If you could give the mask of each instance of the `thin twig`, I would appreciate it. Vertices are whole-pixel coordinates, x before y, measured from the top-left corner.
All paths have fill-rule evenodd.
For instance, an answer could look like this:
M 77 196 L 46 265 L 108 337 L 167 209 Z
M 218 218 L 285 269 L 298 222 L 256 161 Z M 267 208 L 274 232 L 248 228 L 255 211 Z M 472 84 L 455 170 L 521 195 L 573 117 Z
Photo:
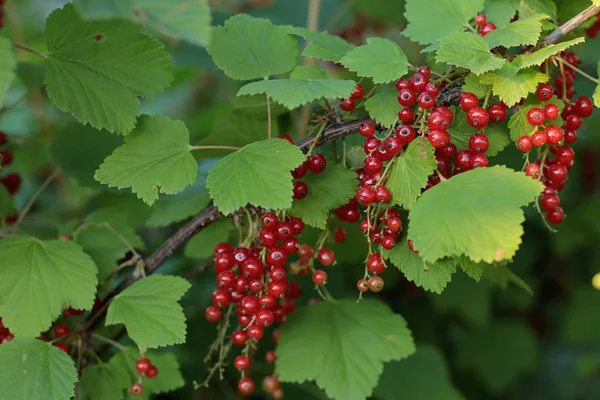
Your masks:
M 544 39 L 543 44 L 552 44 L 557 43 L 560 39 L 580 26 L 588 20 L 596 15 L 600 12 L 600 7 L 592 5 L 565 23 L 563 24 Z
M 40 195 L 59 174 L 61 169 L 55 168 L 53 171 L 40 186 L 38 189 L 30 199 L 23 209 L 20 213 L 18 218 L 15 224 L 13 225 L 12 230 L 16 230 L 19 226 L 34 204 Z
M 111 345 L 117 348 L 122 351 L 126 350 L 126 347 L 115 341 L 98 334 L 94 333 L 93 332 L 92 337 L 100 341 Z
M 46 54 L 40 52 L 30 48 L 26 46 L 15 43 L 13 43 L 13 45 L 14 47 L 25 51 L 30 53 L 41 57 L 45 59 L 47 58 Z

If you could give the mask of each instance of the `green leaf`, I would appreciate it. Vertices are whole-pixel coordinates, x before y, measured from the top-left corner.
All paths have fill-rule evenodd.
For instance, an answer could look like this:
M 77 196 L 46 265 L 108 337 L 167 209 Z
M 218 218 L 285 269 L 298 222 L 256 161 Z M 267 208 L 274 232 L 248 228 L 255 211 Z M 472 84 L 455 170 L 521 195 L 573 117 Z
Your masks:
M 463 86 L 463 92 L 471 92 L 477 95 L 478 98 L 484 98 L 487 94 L 490 87 L 489 85 L 481 83 L 480 78 L 476 74 L 471 73 L 465 77 L 465 83 Z
M 405 15 L 408 21 L 408 25 L 403 34 L 407 37 L 416 42 L 423 44 L 429 44 L 450 33 L 462 30 L 464 26 L 482 10 L 484 4 L 483 0 L 472 0 L 468 1 L 458 0 L 406 0 L 406 11 Z
M 174 223 L 182 221 L 197 214 L 209 205 L 211 200 L 206 187 L 206 174 L 199 177 L 193 185 L 188 187 L 180 193 L 168 196 L 164 195 L 160 197 L 152 207 L 150 216 L 145 224 L 150 227 L 164 227 Z
M 437 52 L 436 61 L 469 69 L 478 76 L 485 72 L 499 69 L 507 62 L 503 59 L 491 53 L 485 40 L 480 36 L 474 33 L 468 32 L 454 32 L 440 39 L 440 47 Z
M 406 22 L 403 15 L 404 14 L 405 6 L 404 1 L 386 0 L 354 0 L 348 5 L 359 15 L 367 16 L 369 20 L 375 20 L 374 23 L 383 22 L 387 25 L 394 25 L 403 24 Z
M 328 98 L 343 98 L 348 97 L 356 85 L 354 81 L 348 80 L 326 79 L 278 79 L 276 80 L 267 80 L 249 83 L 242 87 L 237 94 L 239 96 L 246 95 L 261 94 L 266 93 L 275 101 L 283 105 L 289 109 L 294 109 L 300 106 L 314 101 L 323 97 Z
M 485 6 L 483 13 L 487 16 L 487 20 L 491 21 L 499 28 L 504 27 L 515 15 L 519 6 L 520 0 L 485 0 Z
M 377 84 L 386 83 L 394 81 L 408 72 L 408 62 L 406 56 L 400 47 L 391 40 L 383 38 L 367 38 L 367 44 L 353 49 L 344 56 L 339 62 L 350 70 L 356 72 L 359 76 L 372 78 L 373 82 Z
M 0 37 L 0 107 L 3 104 L 6 94 L 14 76 L 17 64 L 12 44 L 7 38 Z
M 8 191 L 4 185 L 0 185 L 0 218 L 4 217 L 8 217 L 14 215 L 17 211 L 14 204 L 14 198 Z
M 241 80 L 248 80 L 267 77 L 288 72 L 298 64 L 298 52 L 297 40 L 292 36 L 288 34 L 285 27 L 273 26 L 271 22 L 265 19 L 252 17 L 245 14 L 238 14 L 228 19 L 222 27 L 214 27 L 212 31 L 212 39 L 208 51 L 212 57 L 215 64 L 231 78 Z
M 379 89 L 375 94 L 365 101 L 364 106 L 371 118 L 381 125 L 389 129 L 396 121 L 398 117 L 398 113 L 402 108 L 397 100 L 398 91 L 396 89 L 393 85 L 388 85 Z
M 456 264 L 453 259 L 444 259 L 431 264 L 424 262 L 419 255 L 411 251 L 408 245 L 406 237 L 391 250 L 384 252 L 384 256 L 402 272 L 408 280 L 428 291 L 437 293 L 441 293 L 452 278 L 452 276 L 456 270 Z
M 104 184 L 121 189 L 131 187 L 133 192 L 147 204 L 152 205 L 158 198 L 159 191 L 165 194 L 176 194 L 196 181 L 198 174 L 197 162 L 190 153 L 189 134 L 185 124 L 180 121 L 175 121 L 163 116 L 144 116 L 140 118 L 134 131 L 125 138 L 125 144 L 115 150 L 111 155 L 106 158 L 95 174 L 95 179 Z
M 418 345 L 415 354 L 404 360 L 387 363 L 381 376 L 377 387 L 374 392 L 375 397 L 382 400 L 423 400 L 427 399 L 464 400 L 463 396 L 453 385 L 448 367 L 442 353 L 432 345 Z
M 326 32 L 317 32 L 309 30 L 305 28 L 292 27 L 287 31 L 291 34 L 300 36 L 309 41 L 302 54 L 306 56 L 314 57 L 326 61 L 339 62 L 342 58 L 345 55 L 355 47 L 338 36 L 329 34 Z
M 121 224 L 123 228 L 119 226 L 109 228 L 105 225 L 90 224 L 78 230 L 74 238 L 75 242 L 80 245 L 85 252 L 90 256 L 95 263 L 98 269 L 98 279 L 102 281 L 117 267 L 118 261 L 126 255 L 129 249 L 126 243 L 121 240 L 118 235 L 122 237 L 133 247 L 139 249 L 143 249 L 144 245 L 140 237 L 130 228 L 126 224 Z
M 0 346 L 0 391 L 4 399 L 17 400 L 49 400 L 70 399 L 74 394 L 74 386 L 77 379 L 77 372 L 73 361 L 66 353 L 46 342 L 31 338 L 18 337 Z
M 140 27 L 132 22 L 120 19 L 101 21 L 83 21 L 70 2 L 62 8 L 54 11 L 48 18 L 46 23 L 47 59 L 45 81 L 50 99 L 60 110 L 72 113 L 83 124 L 89 124 L 96 128 L 126 134 L 134 128 L 140 102 L 137 97 L 152 97 L 170 84 L 173 75 L 171 61 L 161 42 L 139 33 Z
M 294 200 L 290 212 L 291 215 L 299 217 L 307 224 L 314 227 L 322 229 L 326 229 L 327 218 L 330 211 L 347 203 L 355 194 L 358 187 L 358 181 L 356 177 L 356 173 L 339 165 L 331 165 L 323 172 L 319 174 L 309 174 L 302 179 L 308 187 L 308 194 L 303 200 Z
M 461 268 L 465 274 L 474 280 L 479 282 L 485 271 L 488 267 L 492 267 L 493 264 L 489 264 L 481 262 L 482 263 L 476 263 L 465 256 L 462 256 L 457 259 L 457 263 Z
M 437 165 L 434 154 L 435 149 L 431 145 L 427 139 L 419 138 L 409 144 L 405 152 L 395 160 L 390 172 L 387 186 L 391 193 L 392 197 L 392 204 L 397 204 L 408 210 L 414 205 L 422 190 L 427 184 L 427 180 L 437 167 Z
M 210 134 L 202 138 L 197 144 L 199 146 L 212 146 L 210 145 L 241 147 L 254 142 L 262 140 L 268 137 L 268 129 L 267 110 L 265 106 L 264 114 L 260 115 L 249 114 L 243 114 L 236 110 L 228 108 L 218 111 L 215 116 L 213 125 Z M 209 149 L 211 150 L 199 150 L 197 156 L 204 158 L 213 158 L 226 156 L 232 152 L 230 150 Z M 277 135 L 279 131 L 277 119 L 272 119 L 272 135 Z M 266 96 L 261 95 L 262 98 L 266 100 Z M 242 99 L 245 97 L 240 97 L 237 99 Z
M 81 126 L 81 124 L 74 123 L 56 132 L 51 148 L 54 159 L 63 171 L 73 178 L 80 184 L 87 187 L 102 189 L 107 189 L 94 179 L 94 174 L 104 159 L 123 143 L 122 137 L 112 135 L 105 130 L 99 131 L 90 126 Z
M 214 247 L 221 242 L 227 242 L 231 233 L 234 229 L 233 221 L 228 218 L 212 223 L 191 238 L 185 247 L 184 254 L 186 257 L 199 260 L 211 259 L 214 254 Z
M 248 204 L 265 208 L 278 209 L 288 209 L 292 203 L 292 192 L 293 186 L 290 172 L 304 161 L 305 157 L 297 146 L 292 145 L 288 142 L 280 139 L 269 139 L 250 144 L 220 160 L 209 172 L 207 180 L 207 186 L 215 204 L 221 212 L 227 215 Z
M 509 283 L 513 283 L 525 290 L 529 295 L 533 296 L 533 292 L 529 285 L 518 276 L 511 271 L 506 265 L 497 265 L 492 268 L 487 268 L 484 272 L 483 277 L 487 280 L 504 289 L 508 288 Z
M 538 42 L 542 29 L 542 25 L 541 21 L 548 18 L 548 16 L 544 14 L 538 14 L 527 18 L 520 19 L 501 28 L 488 33 L 484 38 L 490 48 L 502 46 L 507 48 L 517 46 L 534 45 Z
M 185 343 L 186 331 L 185 317 L 178 301 L 191 286 L 186 280 L 178 277 L 154 275 L 137 281 L 114 298 L 111 302 L 107 312 L 106 325 L 112 325 L 120 323 L 124 323 L 130 338 L 143 348 L 153 348 L 175 344 Z
M 557 44 L 551 44 L 546 46 L 539 50 L 529 54 L 526 54 L 516 57 L 512 64 L 519 69 L 524 69 L 533 66 L 539 66 L 547 59 L 574 45 L 584 42 L 585 38 L 581 37 L 569 41 Z
M 358 169 L 363 167 L 365 158 L 365 154 L 364 150 L 362 146 L 355 145 L 347 149 L 346 154 L 346 160 L 347 166 L 351 169 L 355 171 Z
M 551 0 L 523 0 L 521 5 L 525 5 L 535 12 L 537 14 L 545 14 L 549 15 L 551 19 L 556 19 L 557 13 L 557 7 L 555 3 Z
M 283 328 L 276 350 L 278 358 L 276 362 L 276 372 L 282 382 L 301 382 L 313 379 L 333 400 L 363 399 L 369 396 L 377 384 L 379 376 L 383 370 L 383 363 L 404 358 L 416 351 L 413 340 L 404 320 L 400 315 L 393 313 L 385 304 L 371 300 L 364 300 L 358 304 L 354 298 L 340 301 L 326 301 L 301 308 L 290 317 Z
M 594 105 L 597 107 L 600 107 L 600 85 L 597 85 L 594 91 L 593 96 Z M 599 62 L 597 69 L 598 76 L 600 77 L 600 64 Z
M 291 71 L 290 76 L 291 79 L 328 79 L 331 77 L 327 71 L 320 70 L 314 67 L 302 65 L 298 66 Z
M 537 370 L 539 354 L 539 345 L 535 336 L 527 326 L 520 322 L 500 321 L 478 329 L 465 332 L 460 344 L 458 356 L 458 363 L 464 368 L 470 368 L 479 376 L 485 386 L 496 395 L 501 393 L 525 374 L 532 373 Z
M 440 313 L 448 314 L 451 313 L 459 316 L 471 325 L 484 326 L 490 321 L 492 314 L 492 298 L 489 286 L 484 283 L 475 282 L 466 275 L 462 273 L 458 273 L 453 276 L 452 280 L 442 294 L 431 296 L 433 308 Z
M 507 106 L 511 107 L 518 103 L 522 98 L 526 98 L 529 93 L 535 92 L 540 83 L 546 83 L 550 78 L 545 74 L 531 68 L 518 70 L 512 63 L 507 63 L 500 70 L 486 73 L 481 76 L 481 83 L 492 85 L 492 92 L 507 104 Z
M 0 266 L 0 312 L 4 325 L 10 329 L 15 336 L 33 337 L 48 329 L 64 308 L 87 309 L 91 308 L 95 297 L 97 281 L 96 276 L 97 269 L 90 257 L 82 251 L 80 246 L 72 242 L 57 240 L 42 241 L 31 237 L 12 236 L 0 239 L 0 252 L 2 259 Z
M 128 371 L 121 365 L 112 361 L 117 357 L 116 356 L 111 359 L 111 362 L 97 365 L 93 365 L 86 368 L 81 375 L 79 383 L 81 391 L 87 395 L 92 400 L 103 400 L 107 399 L 116 400 L 124 400 L 124 389 L 132 383 L 127 375 Z
M 414 247 L 425 261 L 431 262 L 447 257 L 465 255 L 475 262 L 484 261 L 488 263 L 512 258 L 520 245 L 523 228 L 521 224 L 525 219 L 521 207 L 526 205 L 542 192 L 543 186 L 540 182 L 532 179 L 521 172 L 516 172 L 500 165 L 490 168 L 479 168 L 455 176 L 431 188 L 422 195 L 411 210 L 408 237 L 414 240 Z

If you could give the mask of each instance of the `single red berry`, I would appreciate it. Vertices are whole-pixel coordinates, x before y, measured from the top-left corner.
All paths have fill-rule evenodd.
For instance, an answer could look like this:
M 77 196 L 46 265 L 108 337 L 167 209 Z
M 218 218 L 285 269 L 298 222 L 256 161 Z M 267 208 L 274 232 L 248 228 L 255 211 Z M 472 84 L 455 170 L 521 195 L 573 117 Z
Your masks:
M 259 301 L 255 296 L 251 295 L 246 295 L 242 300 L 240 304 L 241 310 L 241 314 L 246 315 L 254 315 L 260 309 L 260 305 Z
M 554 120 L 557 118 L 560 111 L 558 106 L 555 104 L 549 104 L 545 107 L 544 111 L 545 117 L 550 120 Z
M 359 134 L 366 138 L 371 137 L 375 135 L 375 129 L 374 125 L 370 122 L 365 122 L 360 124 L 359 129 Z
M 483 26 L 482 26 L 479 32 L 481 36 L 485 36 L 491 32 L 497 29 L 496 25 L 490 22 L 488 22 Z
M 375 201 L 381 203 L 388 203 L 391 199 L 391 194 L 389 190 L 387 187 L 380 185 L 375 190 Z
M 375 137 L 371 137 L 366 139 L 363 144 L 363 147 L 365 154 L 370 154 L 374 151 L 380 146 L 381 142 L 378 138 Z
M 393 156 L 397 155 L 398 154 L 402 151 L 403 147 L 402 146 L 403 144 L 401 140 L 394 136 L 392 136 L 385 140 L 383 144 L 387 152 Z
M 382 278 L 378 276 L 371 276 L 368 281 L 369 289 L 373 292 L 379 292 L 383 289 L 384 285 L 384 282 Z
M 531 137 L 531 138 L 533 145 L 540 147 L 541 146 L 545 145 L 547 142 L 547 136 L 545 132 L 543 131 L 535 131 Z
M 157 367 L 151 364 L 145 373 L 145 374 L 148 379 L 153 379 L 157 376 L 159 372 Z
M 554 93 L 554 90 L 550 84 L 543 84 L 538 87 L 538 88 L 536 92 L 536 96 L 537 96 L 539 100 L 543 102 L 551 99 Z
M 234 367 L 239 371 L 245 371 L 249 369 L 250 365 L 250 360 L 248 356 L 244 355 L 239 355 L 235 358 L 234 363 Z
M 418 250 L 415 250 L 413 244 L 413 240 L 411 239 L 410 238 L 407 242 L 409 248 L 413 253 L 417 253 L 418 255 Z
M 261 306 L 261 308 L 272 308 L 276 303 L 275 299 L 270 294 L 266 293 L 259 297 L 259 302 Z
M 232 333 L 232 343 L 237 346 L 244 346 L 247 340 L 247 336 L 245 332 L 241 330 L 237 330 Z
M 56 338 L 64 337 L 70 333 L 70 330 L 68 326 L 64 325 L 57 325 L 54 329 L 54 333 Z
M 409 108 L 402 108 L 398 113 L 398 117 L 401 122 L 405 124 L 410 124 L 414 122 L 414 112 Z
M 557 126 L 551 125 L 547 125 L 544 130 L 546 134 L 547 138 L 547 143 L 552 145 L 556 145 L 563 139 L 564 135 L 564 133 L 562 129 Z
M 477 97 L 474 93 L 468 92 L 466 92 L 461 95 L 459 99 L 459 103 L 463 111 L 467 112 L 472 109 L 478 106 L 479 101 Z
M 493 104 L 488 107 L 487 111 L 491 122 L 499 123 L 505 120 L 507 115 L 507 111 L 506 106 L 505 106 L 501 104 Z
M 551 211 L 548 211 L 546 215 L 547 218 L 549 223 L 556 225 L 561 224 L 565 218 L 564 211 L 561 207 L 557 207 Z
M 404 106 L 405 107 L 411 107 L 415 104 L 416 100 L 416 96 L 414 91 L 410 89 L 402 89 L 398 94 L 397 99 L 400 105 Z
M 278 218 L 275 213 L 270 212 L 266 212 L 261 218 L 261 222 L 264 228 L 275 228 L 278 224 Z
M 302 260 L 306 260 L 310 259 L 313 256 L 314 252 L 313 248 L 310 245 L 304 244 L 300 246 L 298 253 L 300 259 Z
M 209 306 L 205 311 L 205 316 L 208 321 L 212 323 L 215 323 L 219 321 L 221 317 L 221 311 L 218 307 L 214 306 Z
M 417 71 L 419 73 L 425 77 L 427 79 L 429 79 L 431 72 L 430 68 L 427 66 L 420 66 Z
M 364 170 L 369 174 L 373 174 L 382 170 L 383 166 L 383 164 L 381 160 L 375 156 L 369 156 L 365 158 L 364 163 Z
M 540 204 L 544 210 L 549 211 L 551 211 L 560 206 L 561 202 L 559 196 L 553 193 L 554 194 L 547 194 L 543 195 L 541 199 Z
M 384 272 L 385 270 L 385 265 L 383 261 L 382 257 L 380 253 L 372 253 L 367 259 L 366 265 L 369 273 L 374 275 L 378 275 Z
M 374 189 L 372 187 L 368 186 L 364 186 L 359 188 L 355 196 L 355 198 L 359 204 L 366 206 L 368 206 L 374 202 L 375 202 L 376 197 L 376 193 Z
M 279 240 L 286 240 L 290 238 L 294 235 L 294 228 L 293 226 L 290 222 L 284 221 L 278 224 L 276 232 L 277 232 L 277 236 Z
M 439 130 L 431 131 L 427 137 L 432 146 L 437 149 L 443 148 L 449 144 L 451 139 L 450 135 L 445 131 Z
M 248 288 L 252 293 L 257 294 L 261 292 L 263 290 L 264 286 L 261 280 L 259 279 L 253 279 L 248 282 Z
M 550 181 L 558 183 L 563 181 L 566 179 L 568 172 L 567 168 L 563 164 L 556 163 L 549 166 L 547 170 L 545 170 L 544 174 Z
M 488 158 L 485 155 L 478 153 L 472 155 L 470 162 L 471 162 L 471 168 L 484 168 L 488 166 L 489 162 Z
M 285 281 L 280 281 L 278 282 L 271 282 L 268 287 L 268 294 L 277 299 L 283 297 L 287 289 L 287 285 Z
M 288 141 L 290 144 L 294 144 L 293 138 L 288 134 L 281 134 L 283 135 L 279 135 L 278 138 L 284 140 Z
M 558 162 L 566 166 L 572 164 L 574 160 L 575 155 L 574 151 L 571 147 L 565 146 L 561 146 L 556 149 L 555 158 L 556 162 Z
M 305 182 L 300 181 L 296 181 L 295 183 L 294 181 L 293 192 L 293 197 L 298 200 L 304 199 L 308 194 L 308 187 Z
M 216 255 L 224 253 L 233 253 L 234 250 L 232 245 L 229 243 L 224 242 L 217 244 L 214 249 L 214 254 Z
M 285 251 L 288 255 L 295 254 L 297 253 L 300 246 L 299 240 L 297 238 L 293 237 L 286 240 L 282 243 L 282 246 Z
M 432 109 L 435 105 L 435 97 L 429 93 L 428 92 L 424 92 L 419 95 L 419 96 L 417 100 L 419 107 L 426 110 Z
M 304 222 L 299 218 L 295 217 L 292 217 L 287 220 L 288 222 L 291 226 L 293 235 L 295 235 L 300 234 L 303 230 L 305 226 Z
M 0 153 L 2 161 L 1 160 L 0 164 L 2 167 L 9 166 L 13 161 L 13 156 L 12 152 L 6 151 L 5 151 L 0 152 Z
M 136 370 L 141 374 L 145 374 L 148 369 L 152 365 L 150 360 L 148 358 L 142 357 L 136 361 Z
M 489 122 L 489 115 L 485 109 L 479 107 L 475 107 L 470 109 L 467 113 L 467 121 L 471 126 L 479 129 L 483 129 Z
M 260 340 L 263 336 L 264 334 L 264 330 L 261 326 L 257 325 L 252 325 L 248 327 L 247 332 L 248 338 L 252 340 L 256 341 Z
M 476 25 L 482 27 L 487 23 L 487 19 L 485 14 L 479 14 L 475 17 L 474 21 Z
M 458 152 L 457 152 L 454 158 L 454 162 L 455 166 L 465 171 L 470 169 L 471 167 L 471 160 L 473 153 L 469 150 L 462 150 Z
M 439 94 L 441 90 L 440 86 L 434 82 L 428 82 L 425 88 L 425 92 L 429 94 L 435 99 Z
M 259 238 L 261 242 L 264 247 L 272 247 L 276 245 L 278 241 L 277 233 L 275 230 L 271 229 L 264 229 L 259 233 Z
M 447 114 L 437 111 L 433 111 L 429 117 L 427 121 L 429 130 L 431 131 L 436 130 L 446 130 L 450 124 L 452 120 Z
M 400 125 L 396 130 L 396 137 L 404 144 L 408 144 L 412 142 L 416 137 L 416 132 L 412 126 L 408 125 Z
M 318 261 L 324 266 L 328 266 L 332 265 L 335 261 L 335 254 L 331 249 L 325 248 L 323 248 L 318 251 L 317 256 Z
M 386 226 L 390 231 L 394 232 L 398 232 L 402 227 L 402 222 L 400 218 L 398 217 L 392 217 L 387 219 Z
M 258 258 L 253 257 L 249 258 L 242 264 L 241 271 L 244 277 L 246 277 L 250 279 L 255 278 L 259 278 L 264 271 L 264 267 L 261 261 Z
M 567 129 L 575 131 L 581 127 L 581 117 L 576 114 L 572 114 L 567 117 L 565 121 Z
M 313 173 L 317 174 L 322 172 L 326 169 L 327 165 L 327 161 L 323 155 L 321 154 L 313 154 L 308 158 L 307 162 L 307 166 L 309 170 Z
M 130 386 L 129 390 L 132 395 L 138 397 L 136 396 L 141 396 L 143 392 L 143 385 L 140 383 L 135 383 Z
M 368 281 L 364 279 L 360 279 L 357 283 L 357 287 L 360 292 L 365 292 L 369 290 L 369 285 Z
M 274 398 L 275 398 L 274 394 L 275 394 L 277 390 L 280 390 L 280 382 L 277 377 L 272 376 L 268 376 L 264 378 L 263 383 L 263 389 Z M 269 353 L 268 351 L 267 356 Z
M 358 100 L 362 99 L 364 96 L 364 91 L 362 87 L 362 86 L 357 84 L 350 95 L 350 99 L 355 100 L 355 101 Z
M 270 350 L 266 352 L 265 358 L 267 363 L 270 364 L 274 364 L 277 359 L 277 357 L 275 351 L 271 350 Z
M 528 152 L 532 149 L 533 145 L 533 143 L 531 137 L 527 136 L 522 136 L 518 139 L 517 144 L 517 146 L 520 151 L 524 152 Z
M 355 106 L 355 100 L 351 99 L 352 98 L 348 98 L 343 100 L 340 102 L 340 107 L 343 111 L 350 112 L 354 110 Z
M 227 290 L 223 289 L 218 289 L 213 292 L 212 297 L 212 301 L 213 305 L 218 307 L 221 308 L 226 307 L 231 301 L 231 295 Z
M 469 143 L 469 147 L 472 152 L 477 153 L 484 154 L 488 150 L 489 146 L 489 140 L 486 135 L 479 133 L 471 136 Z
M 301 164 L 291 172 L 294 179 L 300 179 L 305 176 L 308 171 L 308 166 L 307 168 L 306 162 L 305 162 Z
M 68 354 L 69 352 L 69 347 L 67 343 L 58 343 L 54 344 L 54 346 L 59 349 Z
M 451 143 L 445 147 L 439 150 L 444 158 L 449 159 L 455 156 L 457 149 L 455 145 Z
M 396 242 L 394 237 L 389 235 L 384 235 L 381 241 L 381 245 L 384 249 L 389 250 L 393 249 L 395 247 L 396 243 Z
M 273 313 L 270 309 L 262 308 L 257 312 L 256 317 L 256 323 L 261 326 L 266 327 L 270 327 L 273 323 L 275 318 Z
M 531 177 L 534 179 L 538 179 L 540 175 L 540 166 L 534 163 L 531 163 L 526 165 L 524 171 L 526 175 Z
M 327 274 L 325 271 L 321 270 L 315 270 L 312 275 L 312 280 L 315 285 L 321 286 L 326 284 L 327 282 Z
M 345 229 L 341 227 L 337 226 L 339 227 L 336 227 L 334 237 L 334 243 L 342 243 L 346 240 L 347 234 Z
M 397 91 L 401 91 L 403 89 L 410 88 L 412 87 L 412 83 L 407 79 L 401 79 L 403 78 L 396 80 L 395 84 Z
M 534 126 L 540 126 L 544 124 L 545 120 L 545 115 L 544 111 L 539 108 L 533 108 L 529 110 L 527 115 L 527 119 L 530 124 Z
M 565 144 L 570 144 L 574 143 L 577 139 L 577 132 L 573 130 L 566 130 L 565 133 L 564 138 Z
M 255 385 L 253 380 L 249 378 L 242 378 L 238 383 L 238 390 L 240 394 L 245 395 L 249 395 L 253 393 L 254 391 Z
M 420 93 L 424 91 L 426 86 L 429 81 L 428 77 L 426 77 L 424 73 L 416 72 L 410 79 L 412 88 L 415 92 Z
M 585 118 L 591 116 L 593 112 L 593 104 L 590 98 L 585 96 L 581 96 L 575 101 L 574 110 L 579 117 Z

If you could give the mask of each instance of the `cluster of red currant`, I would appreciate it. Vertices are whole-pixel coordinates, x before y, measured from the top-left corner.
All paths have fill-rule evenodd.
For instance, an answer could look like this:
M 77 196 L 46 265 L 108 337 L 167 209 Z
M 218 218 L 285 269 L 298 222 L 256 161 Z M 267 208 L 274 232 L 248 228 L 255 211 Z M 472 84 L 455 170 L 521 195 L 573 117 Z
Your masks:
M 475 17 L 474 21 L 476 26 L 477 26 L 477 31 L 482 37 L 497 29 L 496 25 L 492 22 L 488 22 L 485 14 L 480 14 Z
M 295 300 L 302 296 L 302 288 L 299 283 L 288 280 L 288 275 L 312 273 L 312 281 L 320 288 L 327 282 L 327 272 L 314 268 L 315 260 L 325 267 L 335 264 L 335 255 L 333 251 L 323 246 L 328 236 L 327 230 L 317 244 L 317 251 L 307 244 L 301 245 L 297 236 L 301 234 L 305 226 L 301 219 L 293 217 L 281 219 L 273 212 L 265 212 L 260 219 L 261 231 L 257 234 L 252 233 L 240 247 L 236 248 L 227 243 L 221 243 L 214 248 L 214 261 L 217 274 L 217 287 L 212 296 L 212 305 L 206 309 L 205 316 L 209 322 L 228 324 L 229 312 L 235 309 L 237 313 L 238 328 L 231 333 L 231 343 L 236 346 L 243 347 L 242 354 L 235 359 L 234 366 L 244 375 L 238 384 L 240 394 L 249 395 L 254 391 L 254 382 L 244 374 L 250 367 L 249 350 L 264 336 L 264 330 L 276 323 L 281 324 L 296 308 Z M 282 395 L 281 388 L 271 388 L 272 396 L 279 399 Z M 268 352 L 267 362 L 274 362 L 276 357 L 274 352 Z M 318 162 L 318 172 L 322 172 L 327 164 Z M 314 172 L 310 162 L 310 157 L 306 168 Z M 298 261 L 290 262 L 291 257 L 297 257 Z M 277 329 L 274 333 L 274 340 L 279 335 Z
M 364 91 L 361 85 L 356 85 L 349 98 L 342 100 L 339 105 L 341 109 L 345 111 L 350 112 L 354 110 L 356 106 L 356 102 L 364 97 Z
M 570 65 L 576 67 L 579 65 L 580 61 L 578 57 L 575 53 L 563 51 L 560 54 L 561 59 L 565 62 L 557 72 L 555 79 L 555 88 L 556 94 L 559 99 L 572 99 L 575 94 L 573 84 L 576 77 L 576 72 Z M 545 68 L 544 64 L 541 68 Z
M 140 375 L 138 382 L 131 385 L 129 389 L 130 393 L 134 396 L 141 396 L 144 390 L 143 385 L 141 382 L 142 375 L 144 375 L 149 379 L 153 379 L 157 376 L 159 372 L 157 367 L 153 365 L 149 359 L 145 357 L 140 357 L 136 362 L 136 369 Z
M 20 188 L 21 184 L 21 178 L 19 174 L 12 172 L 0 178 L 0 182 L 7 190 L 11 195 L 15 195 Z M 1 167 L 5 167 L 11 165 L 14 159 L 13 153 L 8 150 L 2 148 L 7 144 L 7 137 L 5 133 L 0 132 L 0 153 L 2 161 L 0 163 Z M 5 218 L 5 222 L 8 224 L 12 224 L 18 220 L 18 214 L 15 214 Z
M 553 97 L 554 90 L 550 84 L 543 84 L 538 87 L 536 94 L 542 106 L 532 108 L 528 111 L 527 120 L 533 127 L 532 133 L 518 138 L 517 147 L 528 155 L 534 146 L 540 148 L 540 157 L 534 162 L 526 164 L 524 170 L 527 175 L 535 179 L 540 179 L 546 186 L 540 201 L 541 206 L 546 212 L 546 219 L 552 224 L 560 224 L 564 219 L 564 212 L 560 205 L 560 199 L 557 193 L 563 189 L 569 171 L 573 165 L 575 153 L 568 145 L 573 143 L 577 138 L 576 131 L 581 125 L 582 118 L 589 117 L 593 111 L 592 100 L 584 96 L 578 98 L 574 104 L 567 104 L 561 115 L 564 121 L 562 128 L 549 122 L 557 119 L 560 110 L 554 103 L 545 103 Z
M 313 154 L 304 162 L 292 172 L 292 175 L 295 180 L 293 188 L 293 197 L 299 200 L 304 199 L 308 195 L 309 189 L 305 182 L 298 180 L 305 176 L 308 171 L 315 174 L 323 173 L 327 166 L 327 159 L 321 154 Z

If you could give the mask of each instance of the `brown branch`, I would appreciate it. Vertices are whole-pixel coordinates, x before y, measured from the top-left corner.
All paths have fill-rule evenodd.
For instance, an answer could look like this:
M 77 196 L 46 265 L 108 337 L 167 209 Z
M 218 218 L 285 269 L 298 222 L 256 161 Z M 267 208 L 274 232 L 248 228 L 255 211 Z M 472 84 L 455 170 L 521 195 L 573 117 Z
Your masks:
M 600 7 L 592 5 L 565 23 L 563 24 L 544 39 L 543 44 L 547 45 L 557 43 L 560 39 L 580 26 L 588 20 L 596 15 L 600 13 Z
M 193 236 L 207 226 L 224 217 L 215 206 L 211 205 L 181 228 L 150 256 L 143 262 L 145 275 L 153 274 L 171 255 L 185 244 Z M 316 140 L 315 146 L 321 146 L 327 143 L 358 132 L 360 125 L 366 122 L 375 122 L 368 117 L 351 121 L 333 124 L 327 127 L 320 137 L 312 136 L 301 141 L 298 145 L 305 154 Z M 132 284 L 144 276 L 138 268 L 133 273 L 103 298 L 96 314 L 90 314 L 87 318 L 83 329 L 88 332 L 95 329 L 105 316 L 108 302 L 113 298 Z M 554 43 L 595 15 L 600 13 L 600 7 L 591 6 L 570 20 L 544 39 L 544 43 L 549 44 Z M 461 88 L 463 81 L 458 80 L 447 86 L 440 94 L 437 99 L 437 105 L 446 105 L 455 104 L 462 93 Z M 116 335 L 120 338 L 124 333 L 124 329 Z

